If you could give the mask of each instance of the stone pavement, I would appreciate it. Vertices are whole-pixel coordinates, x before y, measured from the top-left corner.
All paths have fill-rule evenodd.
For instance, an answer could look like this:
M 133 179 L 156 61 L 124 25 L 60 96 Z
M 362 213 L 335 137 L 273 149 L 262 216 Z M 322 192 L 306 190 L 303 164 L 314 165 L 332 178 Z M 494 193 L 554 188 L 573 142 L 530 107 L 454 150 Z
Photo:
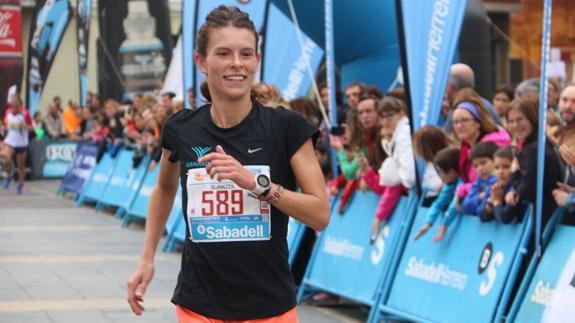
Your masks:
M 166 253 L 159 251 L 157 256 L 155 277 L 148 289 L 145 299 L 146 313 L 139 318 L 132 314 L 126 301 L 126 282 L 138 260 L 144 237 L 144 226 L 135 222 L 128 229 L 120 227 L 120 222 L 107 212 L 95 213 L 91 206 L 76 208 L 69 198 L 54 197 L 59 180 L 26 182 L 24 196 L 16 196 L 13 187 L 8 190 L 0 189 L 0 322 L 12 323 L 25 322 L 79 322 L 83 323 L 102 322 L 176 322 L 174 305 L 169 302 L 180 266 L 180 252 Z M 364 322 L 368 313 L 352 307 L 324 308 L 302 305 L 298 307 L 299 322 Z

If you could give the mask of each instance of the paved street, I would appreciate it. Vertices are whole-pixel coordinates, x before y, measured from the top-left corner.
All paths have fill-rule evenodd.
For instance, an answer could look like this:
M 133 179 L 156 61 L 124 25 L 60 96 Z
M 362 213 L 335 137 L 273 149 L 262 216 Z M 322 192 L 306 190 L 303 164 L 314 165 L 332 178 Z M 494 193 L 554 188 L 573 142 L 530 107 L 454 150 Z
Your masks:
M 7 191 L 0 189 L 0 322 L 80 322 L 84 323 L 101 322 L 176 322 L 174 306 L 169 301 L 180 265 L 180 252 L 166 253 L 159 251 L 157 257 L 155 279 L 148 289 L 145 300 L 146 312 L 142 317 L 135 317 L 130 311 L 125 299 L 126 281 L 138 259 L 144 236 L 143 225 L 136 223 L 127 228 L 120 228 L 120 222 L 107 212 L 95 213 L 92 207 L 76 208 L 69 198 L 61 198 L 54 195 L 60 181 L 36 181 L 25 184 L 25 195 L 16 197 L 13 186 Z M 354 307 L 322 308 L 304 305 L 297 308 L 300 322 L 362 322 L 368 315 Z

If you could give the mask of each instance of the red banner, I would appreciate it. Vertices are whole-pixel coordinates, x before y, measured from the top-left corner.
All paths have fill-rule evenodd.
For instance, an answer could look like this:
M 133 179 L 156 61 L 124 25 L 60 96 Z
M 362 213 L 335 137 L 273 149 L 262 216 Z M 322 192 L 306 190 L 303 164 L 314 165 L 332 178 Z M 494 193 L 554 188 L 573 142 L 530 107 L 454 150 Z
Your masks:
M 21 9 L 19 5 L 10 4 L 16 1 L 0 1 L 0 57 L 22 57 L 22 22 Z

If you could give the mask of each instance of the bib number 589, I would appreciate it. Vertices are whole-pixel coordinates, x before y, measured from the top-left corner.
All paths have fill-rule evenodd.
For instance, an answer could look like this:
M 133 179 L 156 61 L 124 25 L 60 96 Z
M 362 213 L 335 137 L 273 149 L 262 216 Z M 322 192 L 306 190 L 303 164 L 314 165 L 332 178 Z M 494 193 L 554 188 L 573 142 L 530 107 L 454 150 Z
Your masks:
M 243 214 L 243 190 L 223 190 L 213 191 L 202 191 L 202 216 L 212 216 L 239 215 Z

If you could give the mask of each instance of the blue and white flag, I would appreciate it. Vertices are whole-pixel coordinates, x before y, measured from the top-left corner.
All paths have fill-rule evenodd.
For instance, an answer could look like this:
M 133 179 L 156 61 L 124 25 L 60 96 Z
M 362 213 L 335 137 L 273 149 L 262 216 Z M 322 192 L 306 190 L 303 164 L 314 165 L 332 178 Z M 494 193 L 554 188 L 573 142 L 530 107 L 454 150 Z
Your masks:
M 263 36 L 262 80 L 267 83 L 271 83 L 277 86 L 283 98 L 288 101 L 307 94 L 317 69 L 321 62 L 324 53 L 323 49 L 310 38 L 301 31 L 301 40 L 298 36 L 296 24 L 272 3 L 270 3 L 267 15 L 267 20 Z
M 458 41 L 467 1 L 439 0 L 423 0 L 419 1 L 407 0 L 398 0 L 400 34 L 402 39 L 404 57 L 403 68 L 407 83 L 408 91 L 410 95 L 412 120 L 414 130 L 428 124 L 436 124 L 438 120 L 443 96 L 448 78 L 449 69 L 453 59 Z
M 88 57 L 88 49 L 92 1 L 90 0 L 78 0 L 76 16 L 77 16 L 77 39 L 79 67 L 80 102 L 82 107 L 86 106 L 87 90 L 87 79 Z

